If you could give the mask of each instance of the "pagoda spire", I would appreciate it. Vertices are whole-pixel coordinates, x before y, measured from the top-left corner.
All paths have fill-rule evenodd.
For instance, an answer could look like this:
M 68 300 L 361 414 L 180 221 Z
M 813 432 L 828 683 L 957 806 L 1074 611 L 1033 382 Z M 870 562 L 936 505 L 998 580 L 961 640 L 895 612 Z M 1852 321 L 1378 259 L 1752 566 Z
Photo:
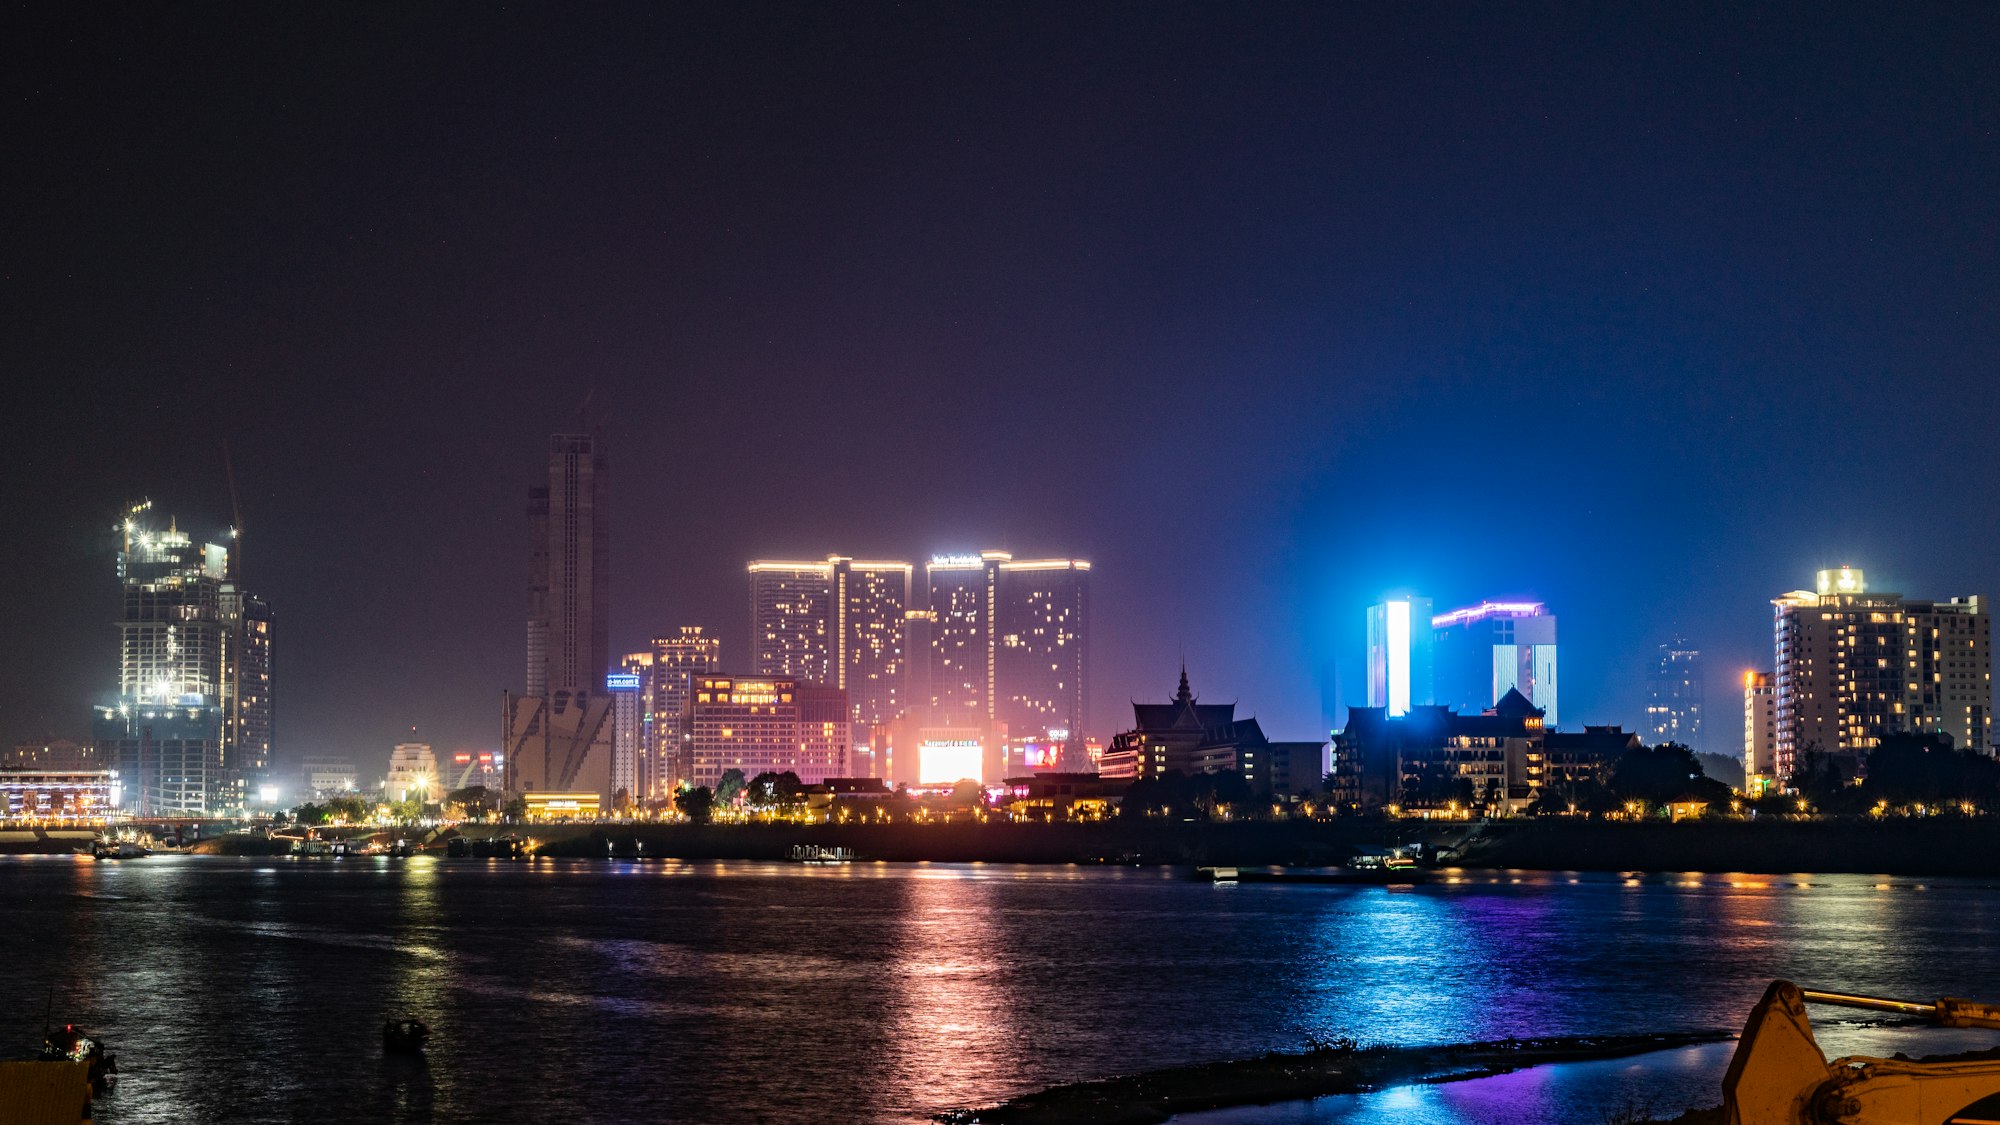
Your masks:
M 1181 666 L 1178 690 L 1175 700 L 1176 703 L 1184 706 L 1193 702 L 1184 657 L 1181 662 Z

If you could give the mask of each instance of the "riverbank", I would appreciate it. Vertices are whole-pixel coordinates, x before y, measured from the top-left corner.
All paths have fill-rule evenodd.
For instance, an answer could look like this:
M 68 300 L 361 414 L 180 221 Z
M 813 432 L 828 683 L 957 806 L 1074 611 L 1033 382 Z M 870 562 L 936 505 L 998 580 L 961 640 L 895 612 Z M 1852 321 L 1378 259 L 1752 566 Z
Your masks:
M 1611 1059 L 1732 1038 L 1729 1032 L 1711 1031 L 1622 1036 L 1548 1038 L 1416 1047 L 1334 1045 L 1298 1053 L 1275 1052 L 1257 1058 L 1176 1068 L 1051 1088 L 994 1106 L 939 1114 L 936 1120 L 963 1125 L 1153 1125 L 1178 1114 L 1346 1094 L 1377 1087 L 1486 1077 L 1543 1064 Z
M 1681 824 L 1561 821 L 1527 821 L 1478 824 L 1353 819 L 1211 823 L 1116 820 L 1100 824 L 691 825 L 687 824 L 538 826 L 529 830 L 546 856 L 596 859 L 613 855 L 696 860 L 786 860 L 798 843 L 844 847 L 864 861 L 1263 866 L 1327 866 L 1345 863 L 1357 849 L 1417 844 L 1442 851 L 1444 865 L 1469 868 L 1574 871 L 1651 871 L 1772 874 L 1808 872 L 1927 876 L 2000 876 L 2000 820 L 1984 817 L 1893 821 L 1700 821 Z M 466 826 L 468 836 L 506 834 L 507 828 Z

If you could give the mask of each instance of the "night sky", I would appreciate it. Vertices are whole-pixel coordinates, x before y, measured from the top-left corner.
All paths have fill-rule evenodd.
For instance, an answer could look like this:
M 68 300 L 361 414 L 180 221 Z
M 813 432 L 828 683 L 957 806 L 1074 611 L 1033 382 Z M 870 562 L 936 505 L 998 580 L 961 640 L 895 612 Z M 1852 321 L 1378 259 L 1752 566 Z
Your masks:
M 241 487 L 248 578 L 278 613 L 280 761 L 334 752 L 374 765 L 411 726 L 443 751 L 497 743 L 499 692 L 522 682 L 526 490 L 588 393 L 612 458 L 614 652 L 685 622 L 720 630 L 731 666 L 747 655 L 745 559 L 839 553 L 912 558 L 991 547 L 1094 559 L 1093 716 L 1100 737 L 1173 688 L 1182 652 L 1205 700 L 1237 699 L 1277 739 L 1321 736 L 1324 692 L 1360 701 L 1365 604 L 1413 588 L 1446 607 L 1504 595 L 1544 598 L 1561 617 L 1563 721 L 1638 723 L 1652 651 L 1679 630 L 1711 656 L 1710 749 L 1740 745 L 1736 675 L 1770 662 L 1769 598 L 1845 561 L 1912 595 L 2000 594 L 1993 437 L 2000 392 L 2000 6 L 1631 4 L 670 6 L 44 5 L 6 16 L 5 417 L 12 450 L 0 495 L 15 546 L 0 655 L 0 741 L 88 734 L 88 705 L 116 687 L 112 521 L 143 495 L 197 534 L 229 526 L 225 440 Z

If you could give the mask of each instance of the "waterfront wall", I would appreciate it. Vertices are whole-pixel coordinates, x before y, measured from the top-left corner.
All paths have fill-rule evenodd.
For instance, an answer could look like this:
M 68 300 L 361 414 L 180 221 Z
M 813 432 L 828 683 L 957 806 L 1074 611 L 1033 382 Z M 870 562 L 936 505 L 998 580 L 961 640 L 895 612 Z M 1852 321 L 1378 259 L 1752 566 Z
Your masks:
M 564 826 L 532 829 L 546 856 L 606 856 L 610 844 L 625 852 L 636 841 L 645 857 L 783 861 L 798 843 L 847 847 L 863 860 L 958 862 L 1213 865 L 1337 865 L 1357 848 L 1422 842 L 1464 851 L 1446 863 L 1474 868 L 1597 871 L 1665 871 L 2000 876 L 2000 823 L 1981 818 L 1885 822 L 1716 821 L 1684 823 L 1503 822 L 1480 826 L 1371 821 L 1195 823 L 860 825 L 839 826 L 731 825 Z M 505 830 L 471 829 L 477 835 Z

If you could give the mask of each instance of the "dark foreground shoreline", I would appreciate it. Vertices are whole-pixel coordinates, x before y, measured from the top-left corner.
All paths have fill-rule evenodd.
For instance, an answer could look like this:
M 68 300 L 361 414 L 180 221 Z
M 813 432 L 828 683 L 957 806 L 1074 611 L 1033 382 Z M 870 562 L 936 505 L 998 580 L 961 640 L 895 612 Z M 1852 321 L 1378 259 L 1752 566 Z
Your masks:
M 1730 1032 L 1709 1031 L 1640 1035 L 1527 1039 L 1426 1047 L 1326 1047 L 1299 1053 L 1272 1053 L 1257 1058 L 1182 1067 L 1056 1087 L 993 1106 L 937 1115 L 936 1120 L 962 1125 L 1151 1125 L 1177 1114 L 1356 1093 L 1385 1086 L 1486 1077 L 1537 1065 L 1617 1058 L 1733 1038 Z

